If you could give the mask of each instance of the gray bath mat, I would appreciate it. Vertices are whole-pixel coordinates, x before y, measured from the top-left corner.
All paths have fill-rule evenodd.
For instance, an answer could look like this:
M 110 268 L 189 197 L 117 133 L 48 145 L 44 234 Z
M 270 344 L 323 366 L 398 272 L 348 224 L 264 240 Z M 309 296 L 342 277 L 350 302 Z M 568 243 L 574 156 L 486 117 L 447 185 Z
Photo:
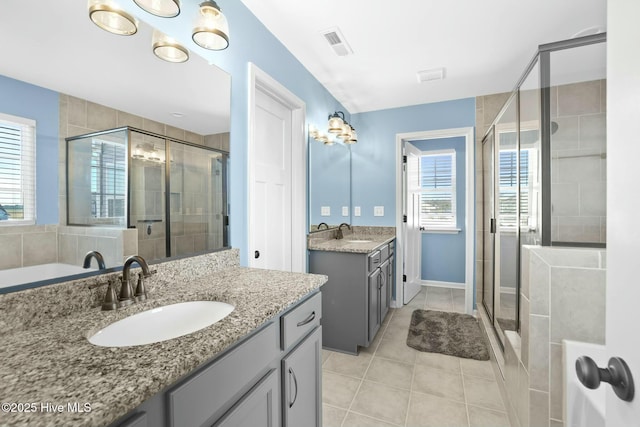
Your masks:
M 437 353 L 478 360 L 489 360 L 489 355 L 484 337 L 477 320 L 472 315 L 429 310 L 415 310 L 412 314 L 407 340 L 407 345 L 420 351 Z

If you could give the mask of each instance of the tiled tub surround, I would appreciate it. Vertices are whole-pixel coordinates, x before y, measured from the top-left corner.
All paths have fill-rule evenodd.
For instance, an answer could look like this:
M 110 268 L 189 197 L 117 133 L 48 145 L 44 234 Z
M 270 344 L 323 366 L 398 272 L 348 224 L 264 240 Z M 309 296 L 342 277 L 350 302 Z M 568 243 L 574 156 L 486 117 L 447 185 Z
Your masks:
M 521 426 L 548 426 L 555 427 L 563 425 L 563 386 L 562 343 L 564 339 L 604 345 L 605 333 L 605 280 L 606 254 L 604 250 L 529 246 L 523 246 L 521 280 L 521 335 L 509 334 L 505 350 L 505 381 L 511 407 L 517 416 Z
M 312 250 L 342 252 L 359 253 L 369 253 L 383 244 L 388 243 L 395 238 L 396 231 L 395 227 L 357 226 L 353 226 L 351 230 L 345 227 L 342 228 L 343 235 L 343 239 L 336 239 L 337 229 L 315 232 L 308 235 L 308 249 Z M 368 242 L 353 243 L 349 240 L 367 240 Z
M 0 227 L 0 247 L 12 249 L 0 258 L 0 270 L 52 263 L 61 263 L 81 266 L 86 253 L 93 250 L 101 252 L 108 268 L 118 265 L 122 265 L 126 257 L 137 253 L 138 246 L 136 230 L 110 228 L 104 227 L 72 227 L 53 225 L 30 225 L 26 226 L 10 226 Z
M 50 402 L 64 405 L 68 402 L 91 403 L 91 413 L 42 413 L 0 414 L 0 425 L 22 426 L 45 425 L 103 426 L 110 423 L 221 352 L 253 330 L 322 285 L 327 279 L 323 276 L 240 268 L 238 250 L 228 250 L 220 252 L 153 265 L 156 272 L 148 281 L 149 301 L 111 312 L 102 312 L 98 306 L 104 293 L 104 286 L 95 288 L 91 284 L 106 283 L 107 275 L 0 296 L 0 318 L 3 344 L 0 353 L 3 362 L 0 366 L 0 392 L 3 402 Z M 236 308 L 229 316 L 216 324 L 191 334 L 167 341 L 138 347 L 104 348 L 90 345 L 86 337 L 115 321 L 135 313 L 159 306 L 190 300 L 217 300 L 233 304 Z

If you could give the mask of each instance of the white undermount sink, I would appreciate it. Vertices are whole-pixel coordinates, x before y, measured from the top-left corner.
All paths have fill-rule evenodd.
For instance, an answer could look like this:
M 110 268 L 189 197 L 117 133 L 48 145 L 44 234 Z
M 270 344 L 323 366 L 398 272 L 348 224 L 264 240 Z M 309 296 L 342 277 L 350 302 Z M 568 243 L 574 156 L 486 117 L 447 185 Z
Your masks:
M 225 318 L 234 310 L 234 306 L 223 302 L 211 301 L 192 301 L 163 306 L 135 314 L 115 322 L 102 329 L 88 338 L 89 342 L 97 346 L 112 347 L 136 346 L 150 344 L 175 338 L 192 333 L 211 325 Z
M 349 243 L 367 243 L 372 242 L 372 240 L 345 240 Z

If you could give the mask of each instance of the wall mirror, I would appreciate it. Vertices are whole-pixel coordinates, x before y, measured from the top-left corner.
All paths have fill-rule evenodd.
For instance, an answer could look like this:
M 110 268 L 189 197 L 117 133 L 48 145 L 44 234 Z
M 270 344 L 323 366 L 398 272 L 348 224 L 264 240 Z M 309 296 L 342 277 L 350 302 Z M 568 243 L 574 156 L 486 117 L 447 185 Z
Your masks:
M 324 223 L 329 228 L 337 227 L 342 223 L 351 223 L 352 214 L 351 209 L 351 147 L 340 142 L 336 142 L 332 145 L 326 145 L 309 137 L 309 170 L 308 175 L 309 189 L 309 232 L 318 231 L 318 225 Z M 325 229 L 324 224 L 320 229 Z
M 37 136 L 36 187 L 37 227 L 57 228 L 70 234 L 74 227 L 66 227 L 65 138 L 125 126 L 131 126 L 197 145 L 201 143 L 220 151 L 229 150 L 231 76 L 192 52 L 185 63 L 171 63 L 160 60 L 152 52 L 153 28 L 141 21 L 136 34 L 127 37 L 106 33 L 89 20 L 86 2 L 46 2 L 39 4 L 9 0 L 0 5 L 0 37 L 4 42 L 0 51 L 6 60 L 0 61 L 0 112 L 25 117 L 38 114 L 37 127 L 49 120 L 54 123 L 46 133 Z M 46 263 L 70 260 L 77 264 L 77 255 L 96 248 L 87 244 L 83 247 L 82 238 L 75 237 L 77 243 L 71 254 L 69 241 L 56 238 L 53 244 L 39 249 L 52 254 L 58 252 L 56 259 L 46 259 Z M 36 283 L 42 285 L 94 273 L 67 274 Z M 20 230 L 0 224 L 0 240 Z M 3 287 L 0 282 L 0 293 L 22 289 L 26 286 Z M 177 206 L 186 211 L 189 201 L 183 198 Z M 121 259 L 107 264 L 107 268 L 118 267 L 123 263 Z M 49 99 L 46 103 L 38 97 L 40 92 L 48 94 Z M 187 157 L 193 154 L 174 150 L 174 154 Z M 39 264 L 31 258 L 23 266 Z M 24 245 L 24 253 L 37 253 Z M 43 110 L 45 105 L 52 106 L 50 114 Z M 115 201 L 111 207 L 116 212 L 120 205 Z M 190 179 L 185 171 L 185 183 Z M 8 269 L 0 262 L 0 269 Z

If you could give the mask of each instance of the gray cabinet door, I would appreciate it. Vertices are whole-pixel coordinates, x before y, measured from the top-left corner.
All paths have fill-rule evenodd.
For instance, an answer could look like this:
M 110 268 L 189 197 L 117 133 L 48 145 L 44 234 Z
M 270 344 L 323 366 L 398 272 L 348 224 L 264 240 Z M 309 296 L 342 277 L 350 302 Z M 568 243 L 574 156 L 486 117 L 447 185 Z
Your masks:
M 212 427 L 279 427 L 279 423 L 280 383 L 277 369 L 273 369 L 235 405 L 219 420 Z
M 379 292 L 381 276 L 381 272 L 378 267 L 368 278 L 368 342 L 370 343 L 374 338 L 380 326 L 380 292 Z
M 319 327 L 301 343 L 287 356 L 282 360 L 283 408 L 283 427 L 322 427 L 321 416 L 322 411 L 321 404 L 321 369 L 322 327 Z

